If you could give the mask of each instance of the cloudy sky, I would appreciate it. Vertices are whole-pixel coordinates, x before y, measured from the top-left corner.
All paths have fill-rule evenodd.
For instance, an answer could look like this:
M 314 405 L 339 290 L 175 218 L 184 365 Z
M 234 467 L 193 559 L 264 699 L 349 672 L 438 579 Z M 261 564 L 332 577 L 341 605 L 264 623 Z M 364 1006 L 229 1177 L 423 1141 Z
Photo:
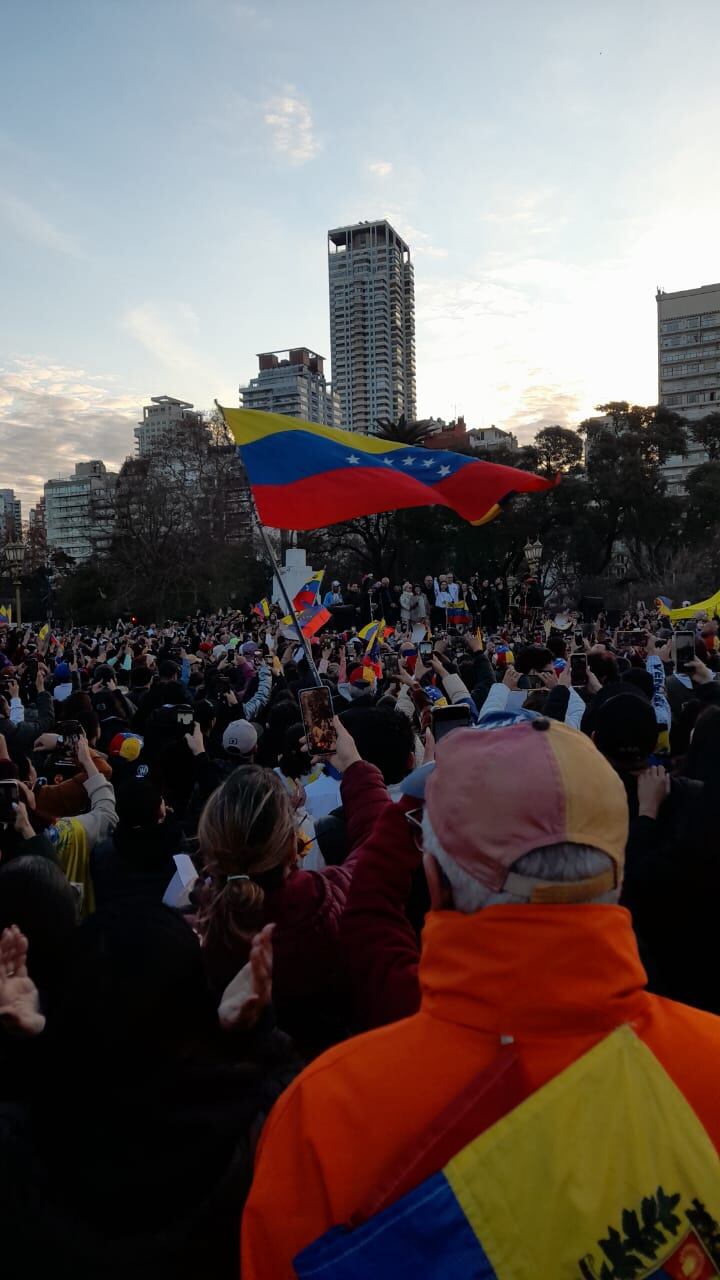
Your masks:
M 385 216 L 411 241 L 417 273 L 418 412 L 513 428 L 525 439 L 543 423 L 576 423 L 604 398 L 652 402 L 656 396 L 655 292 L 720 280 L 717 54 L 720 28 L 719 0 L 457 0 L 256 0 L 5 0 L 0 41 L 0 483 L 34 500 L 45 478 L 70 471 L 75 460 L 97 456 L 117 465 L 133 448 L 132 428 L 147 397 L 166 392 L 208 407 L 215 397 L 232 405 L 260 350 L 301 344 L 328 352 L 326 229 L 342 223 Z

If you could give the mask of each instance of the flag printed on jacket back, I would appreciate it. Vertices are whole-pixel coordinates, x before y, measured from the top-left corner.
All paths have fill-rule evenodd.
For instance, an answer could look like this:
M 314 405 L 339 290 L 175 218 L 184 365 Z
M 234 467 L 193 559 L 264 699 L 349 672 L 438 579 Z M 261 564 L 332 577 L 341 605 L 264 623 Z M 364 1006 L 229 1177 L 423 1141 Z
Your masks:
M 717 1151 L 694 1111 L 654 1055 L 629 1027 L 621 1027 L 486 1129 L 437 1172 L 353 1231 L 337 1226 L 294 1259 L 295 1273 L 304 1280 L 477 1280 L 714 1280 L 720 1275 L 720 1171 Z
M 261 521 L 271 527 L 304 530 L 314 529 L 377 512 L 439 504 L 448 507 L 473 524 L 482 524 L 495 517 L 514 493 L 546 492 L 558 482 L 528 472 L 475 459 L 459 453 L 408 446 L 373 435 L 364 435 L 257 410 L 222 408 L 225 421 L 240 449 Z

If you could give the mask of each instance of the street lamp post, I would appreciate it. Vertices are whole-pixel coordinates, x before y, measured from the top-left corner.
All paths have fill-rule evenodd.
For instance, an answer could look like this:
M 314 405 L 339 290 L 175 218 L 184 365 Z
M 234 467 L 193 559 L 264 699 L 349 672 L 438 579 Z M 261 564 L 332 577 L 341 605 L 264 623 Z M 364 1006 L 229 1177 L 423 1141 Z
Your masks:
M 538 535 L 534 543 L 529 537 L 523 549 L 525 558 L 529 568 L 530 574 L 530 578 L 539 580 L 538 575 L 543 549 L 543 545 Z M 524 589 L 524 613 L 527 617 L 528 609 L 527 603 L 530 586 L 529 581 L 526 581 Z
M 22 569 L 25 553 L 24 544 L 19 541 L 7 543 L 4 548 L 4 556 L 9 568 L 13 584 L 15 588 L 15 603 L 16 625 L 20 626 L 22 621 L 20 592 L 22 579 Z

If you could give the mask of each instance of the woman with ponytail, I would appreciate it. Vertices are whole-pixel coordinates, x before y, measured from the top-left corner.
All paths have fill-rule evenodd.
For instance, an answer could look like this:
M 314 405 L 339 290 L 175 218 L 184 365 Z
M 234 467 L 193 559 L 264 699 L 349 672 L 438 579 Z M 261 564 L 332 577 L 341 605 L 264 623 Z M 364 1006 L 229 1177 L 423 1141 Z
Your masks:
M 357 850 L 377 812 L 373 800 L 388 798 L 381 775 L 375 767 L 361 760 L 351 736 L 336 719 L 338 742 L 333 762 L 344 775 L 341 789 L 348 823 L 350 855 L 341 866 L 329 866 L 321 872 L 302 869 L 303 839 L 298 831 L 290 799 L 278 775 L 254 764 L 237 769 L 209 798 L 199 821 L 198 836 L 206 877 L 200 900 L 198 920 L 210 982 L 219 992 L 247 961 L 253 936 L 267 924 L 274 923 L 273 1002 L 279 1026 L 290 1033 L 308 1057 L 346 1035 L 349 1026 L 348 985 L 338 940 L 339 924 L 353 872 Z

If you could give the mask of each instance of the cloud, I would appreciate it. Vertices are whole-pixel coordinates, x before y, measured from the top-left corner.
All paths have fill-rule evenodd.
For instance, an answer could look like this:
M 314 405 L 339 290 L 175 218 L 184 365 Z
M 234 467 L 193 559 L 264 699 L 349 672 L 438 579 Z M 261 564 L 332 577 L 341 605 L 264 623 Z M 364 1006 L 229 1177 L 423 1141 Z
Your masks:
M 392 163 L 388 161 L 378 161 L 369 163 L 367 167 L 369 172 L 373 173 L 377 177 L 383 178 L 391 174 L 393 169 Z
M 402 209 L 390 208 L 383 215 L 408 242 L 413 256 L 425 256 L 431 258 L 447 258 L 450 252 L 447 248 L 433 245 L 430 234 L 414 226 Z
M 312 114 L 306 101 L 299 97 L 291 85 L 285 95 L 270 100 L 265 107 L 264 121 L 270 129 L 275 150 L 287 158 L 292 165 L 302 165 L 315 157 L 321 149 L 321 144 L 314 134 Z
M 86 255 L 74 237 L 59 229 L 43 214 L 26 201 L 10 193 L 0 194 L 0 220 L 17 235 L 24 239 L 47 249 L 81 260 L 85 259 Z
M 146 302 L 127 311 L 121 319 L 121 327 L 146 349 L 155 359 L 170 369 L 191 372 L 200 372 L 203 367 L 191 343 L 199 328 L 197 317 L 192 307 L 186 303 L 172 303 L 172 320 L 168 316 L 167 311 L 150 302 Z
M 77 461 L 103 459 L 110 470 L 117 469 L 134 448 L 133 429 L 139 418 L 140 397 L 118 394 L 111 377 L 91 375 L 84 370 L 43 363 L 32 358 L 13 361 L 11 367 L 0 367 L 0 451 L 3 461 L 3 485 L 14 488 L 23 503 L 23 514 L 26 519 L 29 507 L 41 497 L 45 479 L 71 474 Z

